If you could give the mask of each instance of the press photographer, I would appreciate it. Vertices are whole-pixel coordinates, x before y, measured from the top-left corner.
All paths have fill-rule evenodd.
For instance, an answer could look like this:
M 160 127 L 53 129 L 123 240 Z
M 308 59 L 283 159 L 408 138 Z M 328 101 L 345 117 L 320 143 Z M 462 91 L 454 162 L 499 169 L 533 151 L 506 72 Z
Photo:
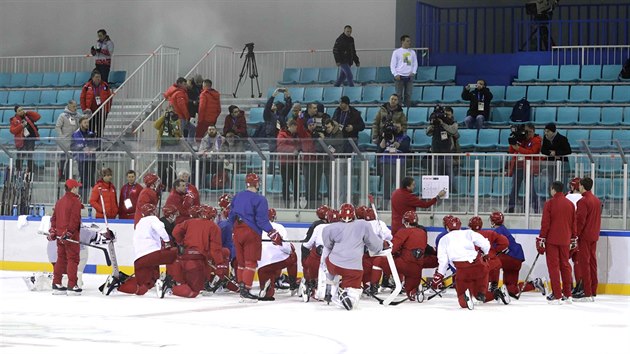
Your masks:
M 457 152 L 458 126 L 453 117 L 453 111 L 451 107 L 443 107 L 438 105 L 431 114 L 429 120 L 429 125 L 426 129 L 426 134 L 432 137 L 431 153 L 453 153 Z M 437 175 L 448 175 L 452 176 L 452 156 L 438 156 L 434 158 L 437 163 Z
M 376 115 L 372 128 L 372 140 L 375 144 L 379 144 L 381 140 L 383 131 L 386 124 L 394 124 L 398 123 L 402 126 L 402 131 L 406 133 L 407 127 L 407 118 L 402 108 L 399 103 L 399 96 L 396 94 L 392 94 L 389 99 L 389 101 L 381 106 L 379 111 Z M 389 128 L 391 133 L 392 130 L 391 125 Z
M 524 134 L 512 131 L 516 135 L 509 140 L 509 153 L 517 156 L 511 158 L 508 175 L 513 178 L 512 191 L 510 192 L 507 213 L 513 213 L 515 207 L 517 195 L 525 176 L 525 166 L 527 160 L 531 161 L 531 170 L 532 176 L 538 175 L 539 171 L 539 156 L 522 156 L 525 155 L 536 155 L 540 154 L 542 145 L 542 140 L 540 136 L 535 133 L 535 127 L 533 123 L 522 125 Z M 531 202 L 534 213 L 538 213 L 539 200 L 534 187 L 533 178 L 530 187 Z
M 393 123 L 388 123 L 384 126 L 378 146 L 377 152 L 381 154 L 378 167 L 382 169 L 382 174 L 384 181 L 384 205 L 390 205 L 389 197 L 391 197 L 393 184 L 396 176 L 396 160 L 401 159 L 401 173 L 404 173 L 405 163 L 405 156 L 398 155 L 402 153 L 405 154 L 410 152 L 410 137 L 406 135 L 401 123 L 395 122 Z

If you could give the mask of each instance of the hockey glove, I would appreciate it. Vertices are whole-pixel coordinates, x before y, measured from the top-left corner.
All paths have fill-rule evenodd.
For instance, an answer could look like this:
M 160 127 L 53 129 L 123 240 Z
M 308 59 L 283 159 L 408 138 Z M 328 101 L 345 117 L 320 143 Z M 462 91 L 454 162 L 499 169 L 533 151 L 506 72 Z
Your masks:
M 439 272 L 435 272 L 431 285 L 431 287 L 435 290 L 439 289 L 443 287 L 443 283 L 444 275 L 440 274 Z
M 50 228 L 48 232 L 47 240 L 50 241 L 55 241 L 56 239 L 56 230 L 54 228 Z
M 219 276 L 220 278 L 224 278 L 228 273 L 228 269 L 227 265 L 220 264 L 216 266 L 215 275 Z
M 569 255 L 572 256 L 576 253 L 578 252 L 578 248 L 577 237 L 572 237 L 570 242 L 569 249 L 570 250 Z
M 274 245 L 281 246 L 282 244 L 283 239 L 282 238 L 278 231 L 274 229 L 272 229 L 268 234 L 269 237 Z
M 536 247 L 539 254 L 543 255 L 545 252 L 545 238 L 539 237 L 537 237 L 536 242 Z

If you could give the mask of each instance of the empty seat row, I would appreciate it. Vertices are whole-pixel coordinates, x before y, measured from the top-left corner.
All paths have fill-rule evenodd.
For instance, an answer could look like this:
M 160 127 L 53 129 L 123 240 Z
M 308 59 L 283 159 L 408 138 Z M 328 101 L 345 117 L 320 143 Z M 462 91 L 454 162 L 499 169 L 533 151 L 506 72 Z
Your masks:
M 0 88 L 26 88 L 49 87 L 79 87 L 84 85 L 90 78 L 91 72 L 34 72 L 32 73 L 0 73 Z M 126 77 L 126 71 L 112 71 L 109 75 L 109 81 L 112 86 L 117 86 L 123 83 Z
M 339 72 L 338 67 L 327 67 L 323 68 L 284 68 L 282 80 L 277 83 L 283 85 L 291 85 L 300 84 L 304 85 L 313 84 L 331 84 L 336 82 Z M 423 83 L 451 83 L 455 81 L 456 71 L 456 66 L 422 66 L 418 68 L 415 81 Z M 389 67 L 351 67 L 354 82 L 360 84 L 383 83 L 390 83 L 394 81 L 394 78 Z
M 621 65 L 618 64 L 614 65 L 560 65 L 520 65 L 518 71 L 518 75 L 514 82 L 587 82 L 600 81 L 604 82 L 613 81 L 619 81 L 619 74 L 621 70 Z
M 527 89 L 526 99 L 531 103 L 547 102 L 548 103 L 562 103 L 566 102 L 579 103 L 630 103 L 630 85 L 619 85 L 615 86 L 607 85 L 585 85 L 567 86 L 563 85 L 559 86 L 529 86 Z
M 630 107 L 532 107 L 530 120 L 537 124 L 555 123 L 559 125 L 596 125 L 615 126 L 619 125 L 630 126 Z M 487 124 L 494 125 L 501 125 L 510 124 L 510 118 L 512 111 L 512 107 L 494 107 L 491 111 L 491 119 Z M 454 116 L 460 121 L 460 116 Z
M 21 90 L 19 91 L 0 91 L 0 106 L 12 106 L 16 105 L 33 106 L 65 106 L 69 100 L 73 99 L 79 102 L 81 90 Z

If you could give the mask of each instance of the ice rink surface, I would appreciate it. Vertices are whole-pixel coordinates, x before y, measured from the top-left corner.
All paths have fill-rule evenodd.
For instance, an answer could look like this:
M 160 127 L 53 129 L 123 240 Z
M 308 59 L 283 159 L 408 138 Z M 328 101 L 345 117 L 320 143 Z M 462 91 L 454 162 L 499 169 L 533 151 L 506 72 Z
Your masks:
M 116 293 L 105 297 L 96 288 L 105 281 L 106 275 L 85 274 L 83 295 L 77 297 L 53 296 L 50 291 L 29 292 L 22 278 L 33 273 L 0 271 L 1 334 L 0 347 L 4 353 L 180 353 L 184 350 L 200 353 L 465 353 L 589 353 L 628 353 L 630 330 L 630 296 L 599 295 L 594 303 L 575 303 L 571 305 L 549 305 L 539 293 L 527 293 L 507 306 L 495 302 L 477 305 L 473 311 L 458 308 L 454 290 L 449 289 L 444 296 L 420 303 L 405 302 L 397 306 L 384 307 L 371 298 L 362 298 L 358 309 L 349 312 L 332 305 L 314 301 L 303 303 L 301 298 L 284 293 L 276 293 L 276 302 L 239 303 L 237 294 L 218 293 L 213 296 L 190 299 L 171 297 L 159 299 L 152 290 L 143 297 Z

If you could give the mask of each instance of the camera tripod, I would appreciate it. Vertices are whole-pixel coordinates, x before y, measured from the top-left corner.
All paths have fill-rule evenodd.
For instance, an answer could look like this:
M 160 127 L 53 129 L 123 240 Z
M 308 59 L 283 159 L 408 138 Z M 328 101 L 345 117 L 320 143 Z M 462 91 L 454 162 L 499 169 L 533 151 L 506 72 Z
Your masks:
M 530 34 L 528 39 L 521 44 L 520 51 L 524 51 L 525 47 L 530 43 L 536 43 L 536 50 L 550 50 L 549 42 L 551 42 L 551 46 L 556 46 L 555 42 L 549 31 L 549 20 L 551 20 L 551 13 L 547 13 L 549 14 L 544 14 L 532 16 L 531 24 L 533 24 L 533 28 Z
M 241 84 L 243 78 L 246 74 L 250 79 L 251 91 L 251 98 L 254 98 L 253 83 L 254 79 L 256 79 L 256 85 L 258 93 L 258 97 L 262 97 L 262 94 L 260 90 L 258 78 L 258 71 L 255 56 L 253 49 L 254 47 L 254 43 L 247 43 L 243 49 L 240 58 L 242 58 L 245 53 L 245 49 L 247 52 L 245 58 L 234 93 L 233 92 L 233 97 L 236 98 L 238 89 Z

